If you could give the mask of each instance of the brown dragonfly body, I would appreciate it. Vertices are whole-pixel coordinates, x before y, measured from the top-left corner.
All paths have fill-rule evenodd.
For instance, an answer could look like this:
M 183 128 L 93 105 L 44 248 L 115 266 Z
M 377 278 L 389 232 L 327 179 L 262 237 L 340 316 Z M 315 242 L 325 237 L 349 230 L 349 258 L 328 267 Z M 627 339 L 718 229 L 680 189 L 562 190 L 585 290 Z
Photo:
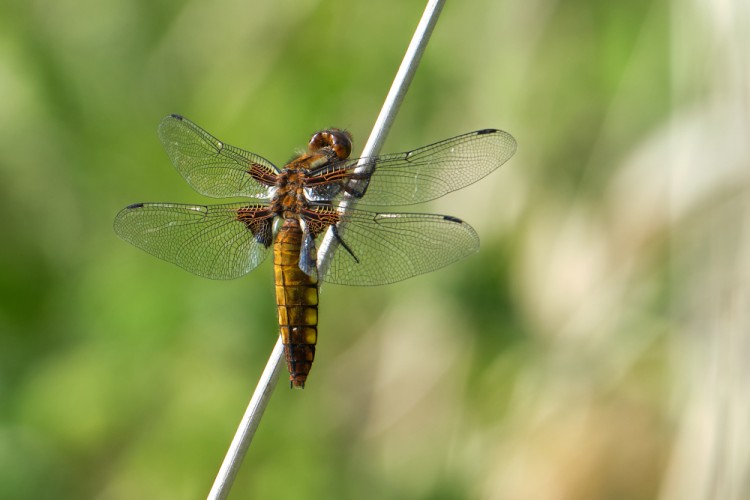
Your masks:
M 297 219 L 286 219 L 277 234 L 274 249 L 274 267 L 278 320 L 288 368 L 292 385 L 298 387 L 303 387 L 313 362 L 317 340 L 318 294 L 318 279 L 302 271 L 299 265 L 300 250 L 302 245 L 303 232 Z
M 189 205 L 166 203 L 140 203 L 128 206 L 115 217 L 115 230 L 122 238 L 152 254 L 202 276 L 217 279 L 232 279 L 250 272 L 272 251 L 279 325 L 292 386 L 303 388 L 313 362 L 317 340 L 318 288 L 320 281 L 351 285 L 376 285 L 395 282 L 442 267 L 476 251 L 479 237 L 469 225 L 454 217 L 434 214 L 382 213 L 340 207 L 338 202 L 350 196 L 364 205 L 405 205 L 434 199 L 483 178 L 513 155 L 516 145 L 510 134 L 494 129 L 479 130 L 411 151 L 369 158 L 350 159 L 351 135 L 335 128 L 314 134 L 306 152 L 279 169 L 263 157 L 223 143 L 180 115 L 168 115 L 162 122 L 158 131 L 169 158 L 191 186 L 204 195 L 223 198 L 241 196 L 249 201 L 219 205 Z M 340 246 L 329 260 L 324 275 L 318 271 L 317 242 L 328 231 Z M 281 221 L 274 235 L 274 220 Z
M 270 218 L 274 216 L 282 218 L 283 222 L 276 235 L 273 248 L 276 297 L 279 327 L 292 386 L 303 387 L 313 362 L 317 340 L 318 286 L 317 270 L 314 262 L 300 263 L 300 257 L 310 259 L 309 253 L 302 253 L 307 233 L 314 240 L 324 229 L 338 222 L 337 213 L 324 206 L 310 207 L 304 189 L 327 182 L 330 174 L 309 175 L 312 171 L 333 161 L 347 159 L 351 150 L 351 138 L 346 132 L 335 129 L 315 133 L 309 144 L 307 153 L 293 160 L 277 174 L 256 163 L 247 171 L 257 182 L 276 189 L 269 206 L 248 207 L 238 212 L 238 218 L 254 236 L 270 241 Z M 303 231 L 302 219 L 307 226 L 307 232 Z

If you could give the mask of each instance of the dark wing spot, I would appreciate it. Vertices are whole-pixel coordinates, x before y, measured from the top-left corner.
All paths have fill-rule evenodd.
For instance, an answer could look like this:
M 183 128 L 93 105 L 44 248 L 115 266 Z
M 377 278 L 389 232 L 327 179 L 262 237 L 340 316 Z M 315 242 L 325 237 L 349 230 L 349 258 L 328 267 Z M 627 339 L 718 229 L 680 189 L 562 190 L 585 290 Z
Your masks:
M 267 219 L 257 226 L 253 232 L 255 238 L 257 242 L 263 245 L 267 248 L 270 247 L 273 242 L 273 226 L 272 219 Z
M 127 210 L 141 208 L 143 208 L 144 204 L 145 203 L 134 203 L 136 204 L 132 204 L 126 207 Z
M 170 114 L 170 116 L 178 120 L 182 121 L 184 117 L 182 115 L 176 114 Z
M 456 223 L 461 224 L 464 222 L 460 219 L 459 218 L 448 215 L 444 215 L 443 218 L 443 219 L 447 221 Z
M 248 230 L 252 233 L 256 241 L 268 249 L 273 241 L 273 217 L 271 217 L 266 207 L 254 206 L 248 206 L 238 209 L 237 214 L 237 220 L 243 222 Z
M 477 136 L 478 135 L 484 135 L 494 133 L 499 131 L 496 129 L 483 129 L 475 132 Z

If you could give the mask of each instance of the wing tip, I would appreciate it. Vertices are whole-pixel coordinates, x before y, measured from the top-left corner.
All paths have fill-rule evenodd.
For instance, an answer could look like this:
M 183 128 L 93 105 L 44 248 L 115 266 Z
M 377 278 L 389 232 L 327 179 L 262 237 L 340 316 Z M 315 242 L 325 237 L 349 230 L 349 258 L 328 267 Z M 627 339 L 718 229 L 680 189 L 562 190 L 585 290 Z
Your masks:
M 473 133 L 475 135 L 483 135 L 498 134 L 506 138 L 510 142 L 513 153 L 517 147 L 517 142 L 513 136 L 509 133 L 503 130 L 497 129 L 493 129 L 489 128 L 485 129 L 478 130 Z
M 514 155 L 517 149 L 518 144 L 515 138 L 509 133 L 503 130 L 497 129 L 492 129 L 488 128 L 475 131 L 473 134 L 478 136 L 482 135 L 486 135 L 497 134 L 501 141 L 505 140 L 508 150 L 508 155 L 506 160 Z

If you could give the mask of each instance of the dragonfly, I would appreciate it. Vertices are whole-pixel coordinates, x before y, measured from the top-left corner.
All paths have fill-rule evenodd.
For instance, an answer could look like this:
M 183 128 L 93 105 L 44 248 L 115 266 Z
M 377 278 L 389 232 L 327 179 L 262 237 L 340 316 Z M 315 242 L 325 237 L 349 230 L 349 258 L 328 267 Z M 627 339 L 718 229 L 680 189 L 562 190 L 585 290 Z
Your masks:
M 172 114 L 162 120 L 157 131 L 168 157 L 187 183 L 201 195 L 216 198 L 243 198 L 238 202 L 210 205 L 166 203 L 134 203 L 117 213 L 113 229 L 122 239 L 147 252 L 199 276 L 214 279 L 234 279 L 248 274 L 272 252 L 279 328 L 292 387 L 304 388 L 314 359 L 318 333 L 318 288 L 321 282 L 363 286 L 393 283 L 441 268 L 477 251 L 480 241 L 475 230 L 461 219 L 447 215 L 416 213 L 391 213 L 358 209 L 351 205 L 371 207 L 401 206 L 430 201 L 471 184 L 493 172 L 514 154 L 517 143 L 509 133 L 494 129 L 478 130 L 406 152 L 351 159 L 352 137 L 347 131 L 333 128 L 314 133 L 305 151 L 280 168 L 261 156 L 222 142 L 183 116 Z M 327 233 L 332 241 L 332 254 L 320 259 L 317 252 Z

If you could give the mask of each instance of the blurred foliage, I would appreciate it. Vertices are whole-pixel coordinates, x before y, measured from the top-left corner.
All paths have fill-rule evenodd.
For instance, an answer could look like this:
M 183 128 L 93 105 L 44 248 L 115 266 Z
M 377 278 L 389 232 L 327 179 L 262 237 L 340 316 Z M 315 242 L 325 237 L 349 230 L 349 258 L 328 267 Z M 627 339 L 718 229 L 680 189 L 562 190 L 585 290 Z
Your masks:
M 593 0 L 514 2 L 448 2 L 385 148 L 396 152 L 483 127 L 504 128 L 518 139 L 519 152 L 506 166 L 478 184 L 421 208 L 465 218 L 484 239 L 480 253 L 445 270 L 388 287 L 354 288 L 326 285 L 321 294 L 319 355 L 304 393 L 279 385 L 233 490 L 232 498 L 487 498 L 522 499 L 747 498 L 747 445 L 747 404 L 738 397 L 750 348 L 740 332 L 747 332 L 747 198 L 748 77 L 735 69 L 747 67 L 747 8 L 669 1 L 598 2 Z M 0 211 L 2 218 L 0 293 L 0 499 L 65 499 L 200 498 L 207 493 L 277 334 L 270 263 L 232 283 L 203 280 L 118 241 L 110 226 L 117 209 L 137 201 L 202 202 L 170 166 L 154 131 L 163 114 L 183 113 L 221 139 L 282 163 L 305 144 L 311 132 L 330 125 L 349 128 L 361 149 L 424 6 L 417 2 L 278 1 L 9 1 L 0 6 Z M 725 318 L 716 335 L 708 335 L 716 318 Z M 701 291 L 731 298 L 709 301 Z

